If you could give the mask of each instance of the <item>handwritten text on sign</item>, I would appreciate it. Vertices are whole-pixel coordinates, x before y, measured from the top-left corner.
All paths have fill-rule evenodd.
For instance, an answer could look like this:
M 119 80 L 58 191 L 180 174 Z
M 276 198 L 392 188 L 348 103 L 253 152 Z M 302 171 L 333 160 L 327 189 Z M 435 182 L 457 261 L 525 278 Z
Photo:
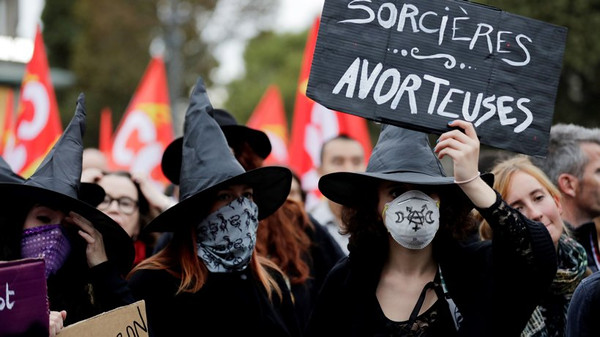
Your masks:
M 540 156 L 545 156 L 566 37 L 567 29 L 470 2 L 446 0 L 417 1 L 325 0 L 307 91 L 308 96 L 326 107 L 378 121 L 436 133 L 448 131 L 447 122 L 456 119 L 463 119 L 474 123 L 482 143 L 509 150 Z

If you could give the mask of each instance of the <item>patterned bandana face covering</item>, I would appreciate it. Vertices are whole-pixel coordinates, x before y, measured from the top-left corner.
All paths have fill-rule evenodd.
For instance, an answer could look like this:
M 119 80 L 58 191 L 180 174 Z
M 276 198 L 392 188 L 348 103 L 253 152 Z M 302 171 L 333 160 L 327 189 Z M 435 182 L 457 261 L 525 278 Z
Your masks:
M 404 247 L 410 249 L 422 249 L 431 243 L 439 227 L 439 203 L 423 192 L 415 190 L 411 190 L 404 193 L 392 201 L 386 204 L 382 213 L 385 225 L 393 238 L 397 242 Z
M 248 198 L 240 197 L 206 217 L 197 227 L 198 255 L 205 263 L 210 272 L 230 272 L 244 270 L 249 263 L 255 246 L 258 224 L 258 206 Z
M 24 258 L 43 258 L 45 262 L 45 267 L 46 279 L 51 275 L 56 273 L 65 262 L 70 252 L 71 248 L 68 238 L 64 233 L 61 225 L 54 224 L 30 228 L 23 230 L 21 245 L 21 256 Z

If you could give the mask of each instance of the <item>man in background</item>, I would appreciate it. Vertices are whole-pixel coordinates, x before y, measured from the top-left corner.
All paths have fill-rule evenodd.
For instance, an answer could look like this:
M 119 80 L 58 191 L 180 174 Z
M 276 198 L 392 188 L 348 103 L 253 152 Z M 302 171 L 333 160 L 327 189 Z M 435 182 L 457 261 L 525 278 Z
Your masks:
M 324 142 L 321 148 L 320 161 L 320 165 L 317 171 L 320 177 L 326 174 L 337 172 L 360 172 L 366 169 L 365 151 L 362 145 L 359 141 L 344 134 L 341 134 Z M 342 228 L 341 214 L 342 206 L 323 197 L 309 212 L 320 224 L 324 226 L 339 245 L 343 252 L 347 255 L 349 252 L 347 247 L 348 243 L 348 235 L 340 232 Z
M 597 271 L 600 266 L 600 256 L 599 243 L 597 234 L 599 230 L 594 222 L 594 218 L 600 216 L 600 128 L 589 128 L 572 124 L 555 124 L 551 129 L 547 158 L 531 158 L 533 163 L 542 169 L 561 191 L 563 211 L 562 217 L 571 229 L 575 237 L 585 248 L 588 255 L 588 266 L 593 271 Z

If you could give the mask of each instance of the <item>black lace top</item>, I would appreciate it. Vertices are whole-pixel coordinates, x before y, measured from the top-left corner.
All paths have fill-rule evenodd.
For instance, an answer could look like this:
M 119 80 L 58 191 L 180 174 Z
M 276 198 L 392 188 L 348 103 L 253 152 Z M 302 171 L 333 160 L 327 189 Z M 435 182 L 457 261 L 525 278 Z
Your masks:
M 431 336 L 427 333 L 432 329 L 436 329 L 434 328 L 441 323 L 439 318 L 441 307 L 439 299 L 434 305 L 421 315 L 417 317 L 417 320 L 413 322 L 407 321 L 397 322 L 384 318 L 387 321 L 385 325 L 386 332 L 386 336 L 401 336 L 420 337 Z
M 425 286 L 422 293 L 419 301 L 416 305 L 410 319 L 405 321 L 393 321 L 386 317 L 378 303 L 377 308 L 377 314 L 384 324 L 381 324 L 384 330 L 376 336 L 428 337 L 427 336 L 456 336 L 456 329 L 449 310 L 448 304 L 444 298 L 442 287 L 440 283 L 439 272 L 434 281 Z M 420 315 L 415 315 L 421 310 L 421 302 L 424 298 L 426 291 L 430 288 L 434 289 L 437 293 L 438 299 L 430 308 Z

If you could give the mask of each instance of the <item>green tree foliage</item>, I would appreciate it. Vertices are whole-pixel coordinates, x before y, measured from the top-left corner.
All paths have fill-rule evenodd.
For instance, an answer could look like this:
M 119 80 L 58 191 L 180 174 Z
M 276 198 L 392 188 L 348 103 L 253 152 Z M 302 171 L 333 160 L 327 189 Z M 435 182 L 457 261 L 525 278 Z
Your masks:
M 85 92 L 88 117 L 88 126 L 84 141 L 86 146 L 97 146 L 100 110 L 108 106 L 113 112 L 113 126 L 116 128 L 132 97 L 151 58 L 150 49 L 151 43 L 157 39 L 164 36 L 166 24 L 159 19 L 158 14 L 159 5 L 165 5 L 166 1 L 156 0 L 131 0 L 127 1 L 113 0 L 96 1 L 92 0 L 47 0 L 42 15 L 44 26 L 44 37 L 51 66 L 69 70 L 75 75 L 76 81 L 75 86 L 56 92 L 64 126 L 68 123 L 72 115 L 77 95 L 81 92 Z M 184 97 L 199 74 L 202 74 L 210 84 L 210 79 L 205 74 L 218 65 L 207 46 L 200 37 L 201 32 L 216 4 L 216 0 L 177 1 L 185 19 L 180 19 L 178 23 L 183 41 L 181 51 L 184 72 L 182 78 L 178 79 L 182 84 Z M 169 63 L 169 55 L 165 54 L 165 62 Z
M 100 111 L 107 106 L 113 111 L 113 123 L 116 128 L 136 89 L 150 60 L 150 46 L 157 41 L 180 41 L 179 53 L 174 53 L 168 48 L 164 56 L 171 92 L 171 103 L 187 100 L 189 91 L 201 75 L 209 86 L 213 83 L 209 75 L 218 64 L 212 52 L 217 44 L 243 36 L 253 29 L 262 30 L 272 22 L 271 18 L 277 8 L 277 0 L 101 0 L 46 0 L 42 16 L 44 37 L 51 67 L 58 67 L 71 71 L 77 80 L 74 87 L 56 92 L 64 126 L 70 121 L 77 95 L 81 92 L 85 92 L 88 117 L 88 126 L 84 141 L 86 146 L 97 146 Z M 213 38 L 208 38 L 202 33 L 212 27 Z M 220 9 L 227 15 L 214 15 Z M 173 71 L 178 64 L 180 72 Z M 213 19 L 220 17 L 215 26 Z
M 531 0 L 527 1 L 517 0 L 477 0 L 481 2 L 499 8 L 508 12 L 568 28 L 566 45 L 553 123 L 573 123 L 593 127 L 600 127 L 600 115 L 596 107 L 600 104 L 600 53 L 600 39 L 595 38 L 595 32 L 600 31 L 600 1 L 596 0 Z
M 64 126 L 72 116 L 74 103 L 79 92 L 85 92 L 88 118 L 88 128 L 86 134 L 86 143 L 96 146 L 98 135 L 99 112 L 104 106 L 112 108 L 114 123 L 118 122 L 124 111 L 137 85 L 150 58 L 148 47 L 153 37 L 152 32 L 148 27 L 155 27 L 159 25 L 156 15 L 156 5 L 152 2 L 140 0 L 135 1 L 47 0 L 42 18 L 44 22 L 44 37 L 49 53 L 49 62 L 52 67 L 61 67 L 69 70 L 75 75 L 76 81 L 74 86 L 56 93 Z
M 43 36 L 47 49 L 49 64 L 53 67 L 65 69 L 69 68 L 75 35 L 72 33 L 79 30 L 76 23 L 71 19 L 73 16 L 73 8 L 74 0 L 47 0 L 42 17 L 44 23 Z
M 156 17 L 156 6 L 151 2 L 142 0 L 132 1 L 106 0 L 102 1 L 86 0 L 78 0 L 74 8 L 75 18 L 79 25 L 80 29 L 75 40 L 70 67 L 77 77 L 77 90 L 85 92 L 89 118 L 93 119 L 104 106 L 108 106 L 112 108 L 114 121 L 118 122 L 125 110 L 133 94 L 150 59 L 148 48 L 153 37 L 152 30 L 147 27 L 156 27 L 159 23 Z M 94 13 L 111 13 L 111 15 L 94 15 Z
M 229 95 L 224 107 L 237 117 L 238 122 L 244 124 L 248 119 L 270 84 L 278 85 L 284 100 L 284 106 L 288 119 L 288 123 L 291 122 L 302 59 L 308 31 L 295 34 L 283 34 L 279 35 L 273 32 L 264 32 L 255 38 L 249 41 L 244 53 L 245 71 L 243 78 L 231 82 L 227 87 Z

